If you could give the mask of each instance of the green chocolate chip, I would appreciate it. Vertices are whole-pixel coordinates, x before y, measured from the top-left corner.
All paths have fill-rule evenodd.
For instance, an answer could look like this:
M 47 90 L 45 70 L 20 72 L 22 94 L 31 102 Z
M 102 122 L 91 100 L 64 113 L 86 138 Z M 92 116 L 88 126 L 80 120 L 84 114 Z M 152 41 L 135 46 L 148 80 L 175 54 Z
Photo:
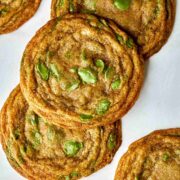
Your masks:
M 93 69 L 89 68 L 79 68 L 78 71 L 78 75 L 81 77 L 82 81 L 88 84 L 93 84 L 97 82 L 97 74 Z
M 132 38 L 128 37 L 127 41 L 126 42 L 126 46 L 129 48 L 133 48 L 134 42 Z
M 165 162 L 170 158 L 168 154 L 166 153 L 164 153 L 162 157 L 162 160 Z
M 58 80 L 60 79 L 60 74 L 58 69 L 56 65 L 54 64 L 50 64 L 50 71 L 53 76 Z
M 0 16 L 3 15 L 5 15 L 8 11 L 8 10 L 4 8 L 5 9 L 0 10 Z
M 76 155 L 82 147 L 82 143 L 72 140 L 68 140 L 70 141 L 66 141 L 64 144 L 64 151 L 67 156 L 72 157 Z
M 72 14 L 75 10 L 74 5 L 73 3 L 73 0 L 69 0 L 69 10 Z
M 21 145 L 20 147 L 20 151 L 22 155 L 26 154 L 27 150 L 27 147 L 25 145 Z
M 18 155 L 18 163 L 23 164 L 25 161 L 21 155 Z
M 78 172 L 74 172 L 76 171 L 73 172 L 69 175 L 72 177 L 78 177 L 79 173 L 78 175 Z
M 49 78 L 49 70 L 45 64 L 43 62 L 39 61 L 39 63 L 35 65 L 37 66 L 35 67 L 37 72 L 43 80 L 47 81 Z
M 87 121 L 93 118 L 93 116 L 92 115 L 84 114 L 80 114 L 80 119 L 83 121 Z
M 111 133 L 109 136 L 107 144 L 108 149 L 112 150 L 112 148 L 113 150 L 116 145 L 116 137 L 115 133 Z
M 114 67 L 108 67 L 105 71 L 105 80 L 109 80 L 112 79 L 115 73 L 115 71 Z
M 116 37 L 118 41 L 122 44 L 124 43 L 124 41 L 123 36 L 122 36 L 118 34 L 116 34 Z
M 68 92 L 70 92 L 78 88 L 80 83 L 80 81 L 78 80 L 74 80 L 68 84 L 66 88 Z
M 118 9 L 122 11 L 126 10 L 130 7 L 131 1 L 132 0 L 114 0 L 114 6 Z
M 114 91 L 115 90 L 119 89 L 121 82 L 121 80 L 120 79 L 116 79 L 116 80 L 112 82 L 111 87 Z
M 40 133 L 37 131 L 33 131 L 32 134 L 32 138 L 35 146 L 36 146 L 40 145 L 42 141 L 42 137 Z
M 33 115 L 32 113 L 29 117 L 28 115 L 28 123 L 29 121 L 31 125 L 36 126 L 38 125 L 39 121 L 39 119 L 37 115 L 33 113 Z
M 139 180 L 139 177 L 137 176 L 135 176 L 135 180 Z
M 98 105 L 96 111 L 98 115 L 102 115 L 106 113 L 110 107 L 110 103 L 111 104 L 109 100 L 107 99 L 103 99 L 105 100 L 101 100 Z
M 95 63 L 97 67 L 101 69 L 101 71 L 103 71 L 105 66 L 105 62 L 104 64 L 103 60 L 99 59 L 97 59 Z
M 156 15 L 159 15 L 157 14 L 161 11 L 160 10 L 158 6 L 154 9 L 153 13 Z
M 64 78 L 60 80 L 60 84 L 59 84 L 62 90 L 67 90 L 68 85 L 69 81 L 68 83 L 67 79 Z
M 70 177 L 68 176 L 64 176 L 65 180 L 70 180 Z
M 69 49 L 65 54 L 66 55 L 64 55 L 66 59 L 70 59 L 72 55 L 72 53 Z

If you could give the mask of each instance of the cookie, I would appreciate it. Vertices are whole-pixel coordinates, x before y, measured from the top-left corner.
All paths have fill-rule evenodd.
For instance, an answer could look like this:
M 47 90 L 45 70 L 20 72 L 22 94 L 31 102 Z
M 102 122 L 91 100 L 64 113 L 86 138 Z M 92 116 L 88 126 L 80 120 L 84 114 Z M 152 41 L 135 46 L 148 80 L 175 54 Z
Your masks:
M 1 143 L 8 159 L 13 168 L 17 170 L 20 174 L 29 179 L 46 179 L 57 180 L 78 179 L 84 176 L 87 176 L 91 174 L 111 162 L 115 153 L 121 144 L 121 125 L 120 121 L 105 127 L 98 127 L 93 129 L 83 130 L 71 130 L 64 128 L 60 128 L 48 123 L 47 121 L 33 112 L 22 95 L 19 85 L 10 95 L 1 111 L 0 119 L 1 128 L 0 126 L 1 134 Z
M 73 0 L 52 0 L 51 13 L 52 18 L 66 14 L 70 12 L 79 12 L 95 14 L 100 16 L 114 20 L 119 26 L 128 32 L 133 36 L 137 43 L 140 47 L 140 51 L 141 51 L 145 58 L 148 58 L 155 53 L 159 51 L 166 42 L 172 30 L 174 22 L 175 12 L 175 0 L 156 0 L 152 1 L 142 0 L 126 0 L 128 1 L 122 0 L 79 0 L 81 1 Z
M 115 180 L 125 180 L 123 179 L 132 180 L 144 180 L 148 179 L 157 180 L 155 179 L 162 180 L 176 180 L 180 179 L 180 128 L 175 129 L 171 129 L 163 130 L 156 131 L 141 139 L 133 143 L 129 148 L 127 152 L 123 156 L 120 161 L 118 167 L 116 171 Z
M 34 15 L 38 8 L 40 4 L 41 0 L 0 0 L 0 34 L 1 34 L 9 33 L 17 29 L 23 24 L 27 21 Z
M 131 37 L 128 36 L 111 21 L 107 21 L 103 19 L 99 19 L 94 16 L 85 14 L 78 14 L 76 15 L 68 15 L 64 17 L 51 20 L 45 26 L 41 28 L 27 46 L 22 59 L 21 68 L 20 83 L 22 91 L 26 99 L 34 111 L 38 114 L 56 125 L 62 126 L 66 126 L 70 128 L 87 128 L 110 124 L 122 117 L 132 106 L 135 102 L 139 94 L 143 80 L 144 72 L 143 74 L 144 64 L 141 55 L 138 54 L 136 46 Z

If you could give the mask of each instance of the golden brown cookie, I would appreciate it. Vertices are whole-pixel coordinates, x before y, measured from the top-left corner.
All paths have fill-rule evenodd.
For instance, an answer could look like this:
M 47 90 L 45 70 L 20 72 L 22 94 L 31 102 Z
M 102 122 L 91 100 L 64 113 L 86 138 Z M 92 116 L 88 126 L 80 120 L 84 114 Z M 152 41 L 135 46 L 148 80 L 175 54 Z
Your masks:
M 60 128 L 48 123 L 48 122 L 35 114 L 28 105 L 22 94 L 19 85 L 10 95 L 1 111 L 0 119 L 1 141 L 4 150 L 10 163 L 20 174 L 29 179 L 57 180 L 78 179 L 81 177 L 89 175 L 111 162 L 115 153 L 121 144 L 121 125 L 120 121 L 105 127 L 98 127 L 93 129 L 83 130 L 71 130 L 64 128 Z
M 11 32 L 17 29 L 34 15 L 38 8 L 40 4 L 41 0 L 0 0 L 0 34 L 3 34 Z
M 52 0 L 51 13 L 52 18 L 66 14 L 70 12 L 76 12 L 96 14 L 100 16 L 114 20 L 122 28 L 128 32 L 133 36 L 137 43 L 140 47 L 140 50 L 143 54 L 145 58 L 149 57 L 160 50 L 167 40 L 172 30 L 174 22 L 175 14 L 175 10 L 176 0 L 154 0 L 150 1 L 146 0 L 77 0 Z
M 124 154 L 119 163 L 118 167 L 116 171 L 115 180 L 145 180 L 149 179 L 150 180 L 180 180 L 180 127 L 175 129 L 171 129 L 155 131 L 147 136 L 133 143 L 129 148 L 125 155 Z
M 37 33 L 27 46 L 22 59 L 21 68 L 21 77 L 20 83 L 22 91 L 26 99 L 35 112 L 45 118 L 51 123 L 61 126 L 67 126 L 71 128 L 78 128 L 76 127 L 87 128 L 112 123 L 124 115 L 132 106 L 135 102 L 139 94 L 143 79 L 143 62 L 141 57 L 137 52 L 136 46 L 132 39 L 119 29 L 113 22 L 102 19 L 98 19 L 94 16 L 90 15 L 78 15 L 68 15 L 63 18 L 58 18 L 50 21 L 41 29 Z

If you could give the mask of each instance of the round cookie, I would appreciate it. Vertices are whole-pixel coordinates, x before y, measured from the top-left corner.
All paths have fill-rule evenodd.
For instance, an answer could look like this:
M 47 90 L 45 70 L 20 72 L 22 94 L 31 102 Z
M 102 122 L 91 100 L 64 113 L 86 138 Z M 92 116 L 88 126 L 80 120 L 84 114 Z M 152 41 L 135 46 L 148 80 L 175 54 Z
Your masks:
M 29 179 L 46 179 L 57 180 L 78 179 L 81 177 L 89 175 L 111 162 L 115 153 L 121 144 L 121 125 L 120 121 L 105 127 L 98 127 L 93 129 L 83 130 L 71 130 L 64 128 L 59 128 L 49 123 L 35 114 L 28 105 L 22 94 L 19 85 L 10 95 L 1 111 L 0 121 L 1 127 L 0 126 L 1 134 L 1 142 L 4 150 L 10 163 L 20 174 Z
M 114 20 L 121 27 L 132 35 L 140 47 L 140 50 L 146 59 L 160 50 L 167 40 L 172 30 L 174 22 L 175 14 L 176 0 L 156 0 L 152 1 L 144 0 L 87 0 L 52 0 L 51 13 L 52 18 L 66 14 L 70 12 L 80 12 L 87 13 L 96 14 L 100 16 Z
M 17 29 L 34 15 L 38 8 L 40 4 L 41 0 L 0 0 L 0 34 L 3 34 L 11 32 Z
M 120 161 L 118 167 L 116 171 L 115 180 L 122 180 L 126 179 L 131 180 L 142 180 L 151 179 L 156 180 L 154 179 L 163 180 L 176 180 L 180 179 L 180 128 L 175 128 L 177 129 L 173 129 L 161 130 L 155 131 L 147 136 L 131 144 L 127 152 L 123 156 Z
M 71 15 L 66 16 L 49 21 L 45 26 L 41 28 L 29 43 L 24 53 L 21 65 L 21 74 L 20 83 L 22 91 L 26 99 L 35 112 L 56 125 L 63 126 L 67 126 L 71 128 L 78 128 L 76 127 L 86 128 L 104 125 L 114 122 L 124 115 L 132 106 L 135 102 L 139 94 L 143 80 L 143 75 L 144 63 L 141 57 L 137 52 L 136 46 L 131 38 L 118 28 L 112 21 L 106 21 L 103 19 L 97 19 L 95 16 L 84 14 Z

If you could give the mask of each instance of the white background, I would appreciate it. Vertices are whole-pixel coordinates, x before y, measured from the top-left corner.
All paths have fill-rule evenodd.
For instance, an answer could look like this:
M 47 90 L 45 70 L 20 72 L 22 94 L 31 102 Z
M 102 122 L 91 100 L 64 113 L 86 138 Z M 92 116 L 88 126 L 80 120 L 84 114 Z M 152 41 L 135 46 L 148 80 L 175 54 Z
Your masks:
M 150 58 L 146 63 L 145 81 L 139 99 L 135 105 L 123 119 L 123 142 L 112 163 L 96 173 L 84 179 L 91 180 L 113 180 L 114 174 L 119 160 L 122 155 L 127 149 L 132 142 L 146 135 L 154 130 L 159 129 L 176 127 L 180 127 L 180 11 L 177 11 L 175 24 L 173 32 L 168 42 L 159 53 Z M 38 29 L 48 21 L 50 17 L 50 6 L 51 0 L 43 0 L 39 9 L 35 16 L 19 29 L 11 34 L 5 35 L 0 35 L 0 109 L 12 90 L 19 82 L 19 72 L 21 57 L 26 45 L 28 42 Z M 11 168 L 0 145 L 0 180 L 22 180 L 23 178 Z M 180 10 L 180 3 L 178 0 L 177 5 L 177 10 Z

